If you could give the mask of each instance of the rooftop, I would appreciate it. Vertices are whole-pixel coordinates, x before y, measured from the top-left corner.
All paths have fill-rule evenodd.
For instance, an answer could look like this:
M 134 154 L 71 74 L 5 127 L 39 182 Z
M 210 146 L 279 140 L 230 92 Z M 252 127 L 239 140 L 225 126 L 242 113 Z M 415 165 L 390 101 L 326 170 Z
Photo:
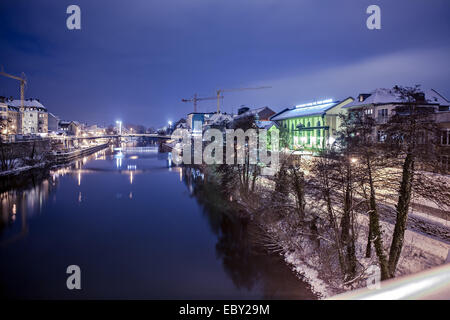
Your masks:
M 361 94 L 351 103 L 347 104 L 344 108 L 348 108 L 376 104 L 385 104 L 400 103 L 404 102 L 401 98 L 399 94 L 392 89 L 378 88 L 368 94 Z M 450 104 L 449 101 L 440 94 L 434 89 L 429 89 L 422 92 L 425 94 L 425 99 L 428 103 L 432 104 L 436 104 L 448 106 Z
M 39 100 L 31 98 L 32 99 L 25 99 L 24 102 L 24 106 L 27 107 L 34 107 L 46 109 L 40 102 Z M 12 100 L 13 99 L 7 99 L 9 100 L 5 101 L 8 105 L 16 107 L 20 107 L 21 105 L 21 101 L 20 99 L 16 99 Z
M 321 115 L 325 113 L 329 110 L 338 105 L 342 101 L 328 102 L 328 99 L 326 103 L 304 105 L 284 110 L 275 115 L 270 119 L 275 121 L 293 118 L 309 116 L 317 115 Z

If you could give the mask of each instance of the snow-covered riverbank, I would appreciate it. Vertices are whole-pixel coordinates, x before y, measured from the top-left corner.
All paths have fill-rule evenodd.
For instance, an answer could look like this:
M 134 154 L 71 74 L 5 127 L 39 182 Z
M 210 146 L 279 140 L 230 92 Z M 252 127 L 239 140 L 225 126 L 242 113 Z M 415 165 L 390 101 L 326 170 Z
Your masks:
M 297 275 L 308 282 L 315 293 L 322 298 L 326 298 L 342 292 L 364 286 L 369 275 L 366 271 L 369 266 L 378 266 L 378 259 L 374 251 L 370 258 L 366 258 L 366 248 L 367 244 L 369 219 L 366 214 L 360 213 L 356 215 L 356 226 L 358 236 L 356 240 L 356 256 L 362 271 L 357 278 L 344 282 L 331 267 L 333 264 L 328 261 L 330 253 L 317 246 L 317 242 L 332 242 L 325 237 L 315 238 L 310 234 L 299 228 L 292 228 L 288 222 L 282 220 L 266 226 L 268 232 L 281 248 L 281 253 L 286 261 Z M 446 219 L 433 216 L 431 219 L 427 213 L 419 212 L 417 208 L 411 211 L 405 236 L 404 244 L 397 270 L 396 276 L 401 276 L 411 274 L 441 265 L 448 259 L 450 248 L 450 227 Z M 380 222 L 384 237 L 383 242 L 387 251 L 391 241 L 395 220 L 395 210 L 392 205 L 384 204 L 380 210 L 381 218 Z M 257 186 L 266 193 L 270 193 L 274 187 L 273 182 L 262 176 Z M 307 199 L 308 204 L 307 210 L 315 210 L 314 206 L 316 205 L 312 199 Z M 286 199 L 286 201 L 294 201 L 294 199 Z

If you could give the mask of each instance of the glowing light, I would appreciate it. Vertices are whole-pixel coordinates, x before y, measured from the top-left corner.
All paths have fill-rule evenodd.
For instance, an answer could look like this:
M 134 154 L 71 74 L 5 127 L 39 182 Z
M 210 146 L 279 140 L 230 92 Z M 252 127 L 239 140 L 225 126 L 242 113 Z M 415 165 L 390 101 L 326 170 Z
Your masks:
M 132 156 L 129 158 L 134 160 L 139 158 L 138 157 L 136 154 L 135 156 Z
M 122 133 L 122 121 L 121 120 L 117 120 L 116 122 L 119 126 L 119 135 L 123 134 Z
M 325 99 L 327 100 L 322 100 L 309 103 L 297 105 L 296 108 L 306 107 L 310 107 L 320 105 L 331 103 L 333 102 L 333 99 Z
M 134 183 L 133 182 L 133 171 L 130 171 L 130 184 Z
M 351 158 L 351 162 L 354 163 L 355 163 L 359 160 L 356 158 Z

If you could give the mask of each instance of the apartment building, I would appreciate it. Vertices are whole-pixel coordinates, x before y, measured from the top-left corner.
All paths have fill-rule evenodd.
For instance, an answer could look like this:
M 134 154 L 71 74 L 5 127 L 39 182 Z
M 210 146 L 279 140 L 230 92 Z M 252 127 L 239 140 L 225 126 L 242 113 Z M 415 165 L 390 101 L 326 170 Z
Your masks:
M 19 119 L 16 127 L 17 129 L 15 133 L 10 132 L 9 134 L 14 134 L 33 135 L 37 134 L 42 135 L 46 135 L 48 132 L 48 113 L 46 108 L 42 105 L 38 99 L 29 98 L 29 99 L 24 100 L 23 106 L 23 111 L 21 100 L 6 99 L 5 102 L 9 107 L 8 111 L 11 112 L 11 118 L 19 116 Z
M 373 133 L 374 138 L 379 142 L 383 142 L 385 138 L 385 134 L 381 128 L 381 125 L 386 124 L 390 118 L 395 113 L 395 109 L 399 106 L 406 104 L 398 93 L 393 89 L 378 88 L 370 93 L 360 93 L 352 103 L 347 104 L 344 108 L 347 112 L 363 112 L 368 115 L 370 115 L 375 119 L 377 126 Z M 416 99 L 420 106 L 433 108 L 436 113 L 441 112 L 447 108 L 448 109 L 449 102 L 443 96 L 433 89 L 429 89 L 420 93 Z

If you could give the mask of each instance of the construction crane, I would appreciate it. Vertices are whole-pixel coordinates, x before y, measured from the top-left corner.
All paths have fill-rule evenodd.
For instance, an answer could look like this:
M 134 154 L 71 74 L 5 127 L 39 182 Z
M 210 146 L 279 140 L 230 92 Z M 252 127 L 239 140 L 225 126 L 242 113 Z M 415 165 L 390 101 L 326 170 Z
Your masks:
M 197 102 L 200 101 L 211 100 L 220 99 L 220 96 L 216 97 L 209 97 L 199 98 L 197 94 L 195 93 L 193 98 L 189 99 L 183 99 L 180 101 L 185 102 L 193 102 L 194 110 L 194 112 L 197 112 Z
M 216 91 L 217 97 L 216 95 L 217 101 L 217 113 L 221 112 L 220 111 L 220 98 L 221 96 L 223 100 L 223 96 L 222 93 L 227 92 L 231 92 L 249 90 L 255 90 L 272 88 L 269 86 L 263 86 L 259 87 L 243 88 L 225 89 L 220 89 Z
M 27 81 L 24 73 L 22 73 L 21 77 L 12 75 L 4 72 L 4 69 L 2 65 L 0 72 L 0 75 L 2 75 L 6 77 L 20 81 L 20 93 L 21 105 L 21 109 L 19 110 L 23 111 L 24 109 L 24 95 L 25 87 L 27 83 Z

